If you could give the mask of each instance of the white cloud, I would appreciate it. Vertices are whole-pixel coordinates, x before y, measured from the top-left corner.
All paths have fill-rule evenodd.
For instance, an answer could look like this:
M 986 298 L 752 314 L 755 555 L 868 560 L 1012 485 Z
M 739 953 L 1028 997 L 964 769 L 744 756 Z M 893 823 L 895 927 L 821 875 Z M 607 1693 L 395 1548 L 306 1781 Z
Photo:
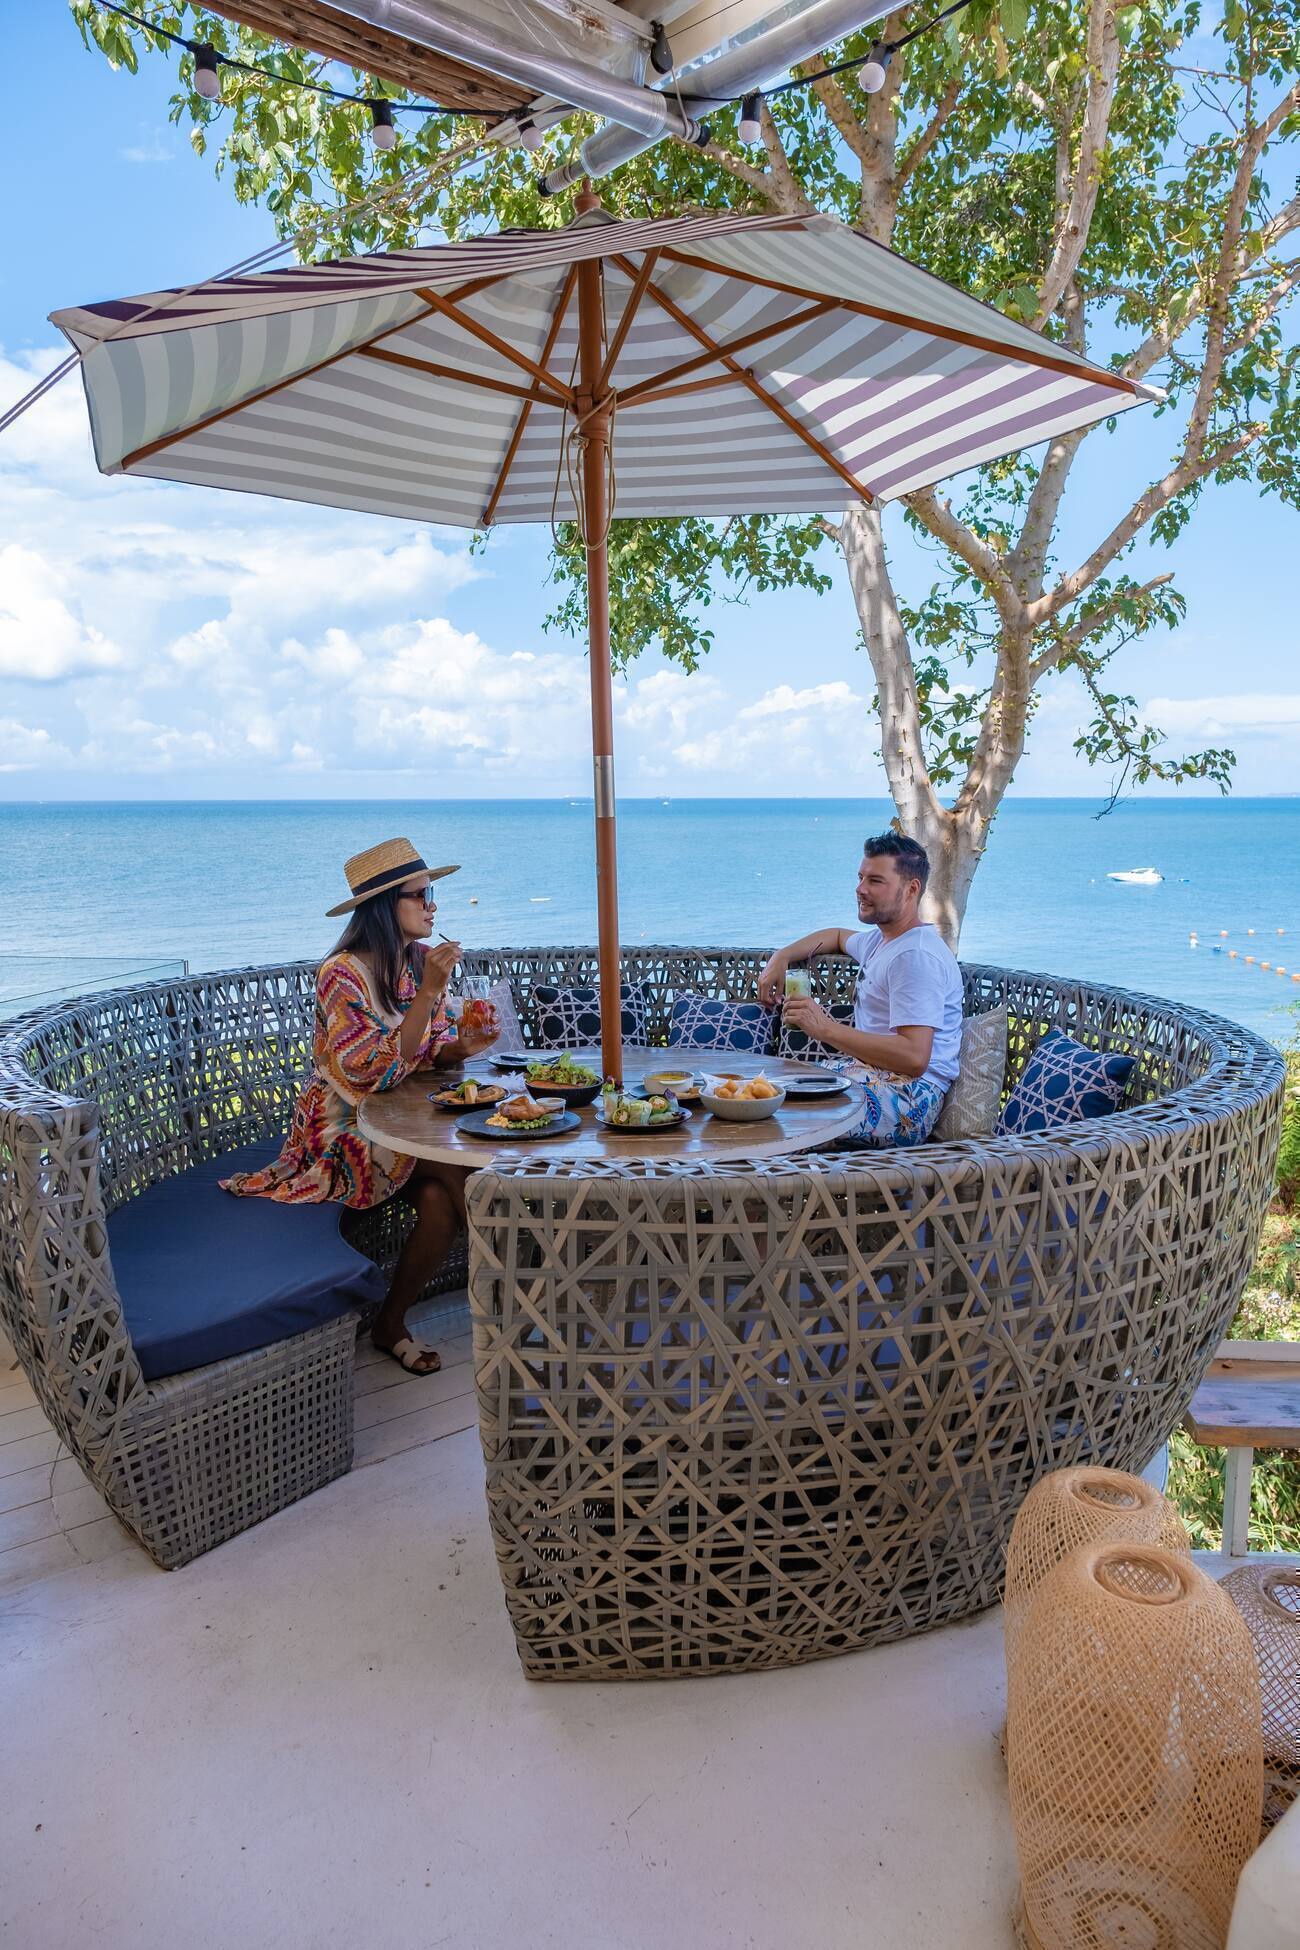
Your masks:
M 742 720 L 757 720 L 770 717 L 787 717 L 793 713 L 832 711 L 860 708 L 864 703 L 842 679 L 795 691 L 790 685 L 781 684 L 742 709 L 739 715 Z
M 124 160 L 133 164 L 142 165 L 164 163 L 173 159 L 175 151 L 171 145 L 167 144 L 159 133 L 149 132 L 140 144 L 124 147 L 118 152 Z
M 1163 729 L 1198 738 L 1227 737 L 1245 732 L 1254 734 L 1291 733 L 1300 723 L 1300 693 L 1246 693 L 1195 698 L 1152 697 L 1144 708 L 1144 715 Z
M 41 726 L 30 726 L 12 718 L 0 718 L 0 773 L 26 772 L 42 766 L 62 766 L 71 762 L 73 754 L 53 739 L 49 731 Z
M 17 544 L 0 548 L 0 674 L 15 680 L 46 682 L 121 665 L 125 660 L 123 650 L 97 627 L 74 612 L 62 596 L 63 579 L 45 558 Z

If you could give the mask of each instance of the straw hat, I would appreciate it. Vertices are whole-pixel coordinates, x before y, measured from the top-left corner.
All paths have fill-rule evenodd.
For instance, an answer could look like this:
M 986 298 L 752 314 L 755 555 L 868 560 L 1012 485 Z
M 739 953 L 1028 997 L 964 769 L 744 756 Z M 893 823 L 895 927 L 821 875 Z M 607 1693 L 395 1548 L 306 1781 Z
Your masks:
M 340 916 L 419 873 L 426 873 L 432 882 L 460 870 L 457 864 L 429 868 L 408 839 L 397 838 L 383 842 L 348 859 L 344 869 L 353 896 L 326 911 L 328 917 Z

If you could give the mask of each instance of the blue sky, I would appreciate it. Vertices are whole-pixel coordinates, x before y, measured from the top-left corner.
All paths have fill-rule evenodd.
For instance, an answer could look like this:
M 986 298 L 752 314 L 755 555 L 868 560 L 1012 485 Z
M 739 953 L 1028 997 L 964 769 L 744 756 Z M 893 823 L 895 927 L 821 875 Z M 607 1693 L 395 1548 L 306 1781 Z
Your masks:
M 567 795 L 590 790 L 583 647 L 540 629 L 549 600 L 543 532 L 501 530 L 485 557 L 470 560 L 461 535 L 242 497 L 96 475 L 75 377 L 0 440 L 0 799 Z M 0 289 L 0 401 L 6 404 L 65 349 L 45 318 L 54 307 L 208 276 L 274 239 L 266 214 L 242 207 L 166 118 L 171 69 L 153 60 L 134 78 L 84 52 L 70 16 L 53 0 L 6 21 L 6 55 L 24 87 L 12 92 L 0 130 L 11 275 Z M 716 650 L 694 677 L 647 656 L 618 691 L 619 788 L 625 794 L 873 795 L 884 786 L 867 710 L 872 687 L 846 588 L 839 573 L 830 596 L 766 595 L 747 607 L 715 606 Z M 1300 711 L 1294 588 L 1298 516 L 1243 487 L 1210 492 L 1172 556 L 1160 550 L 1152 566 L 1172 566 L 1189 605 L 1185 625 L 1124 656 L 1115 674 L 1180 745 L 1223 741 L 1239 751 L 1238 792 L 1294 791 Z M 1062 556 L 1077 560 L 1112 525 L 1118 479 L 1130 497 L 1168 462 L 1169 423 L 1136 412 L 1090 444 L 1061 535 Z M 1078 695 L 1067 681 L 1045 696 L 1014 791 L 1093 794 L 1104 784 L 1069 749 L 1081 713 Z M 931 571 L 892 510 L 889 520 L 896 580 L 918 594 Z

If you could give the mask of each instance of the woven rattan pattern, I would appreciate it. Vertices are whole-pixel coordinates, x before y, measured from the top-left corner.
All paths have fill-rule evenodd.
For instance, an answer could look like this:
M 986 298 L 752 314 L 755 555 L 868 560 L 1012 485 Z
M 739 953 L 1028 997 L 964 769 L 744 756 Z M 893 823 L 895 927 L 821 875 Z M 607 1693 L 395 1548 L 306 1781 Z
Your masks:
M 1266 1789 L 1263 1825 L 1270 1827 L 1300 1795 L 1300 1571 L 1269 1565 L 1254 1565 L 1239 1568 L 1221 1579 L 1221 1586 L 1242 1614 L 1251 1637 L 1260 1676 Z
M 1140 1469 L 1180 1417 L 1237 1305 L 1272 1182 L 1283 1078 L 1278 1054 L 1244 1029 L 1140 996 L 988 968 L 966 969 L 967 1009 L 1006 1004 L 1011 1015 L 1008 1086 L 1048 1026 L 1136 1057 L 1132 1109 L 1053 1136 L 976 1140 L 852 1159 L 802 1156 L 723 1168 L 609 1162 L 574 1173 L 537 1157 L 473 1180 L 471 1280 L 480 1416 L 494 1544 L 523 1666 L 531 1677 L 647 1676 L 785 1665 L 917 1632 L 996 1601 L 1009 1528 L 1024 1496 L 1044 1472 L 1074 1462 Z M 665 948 L 625 954 L 625 974 L 651 986 L 651 1035 L 662 1034 L 673 989 L 753 995 L 760 956 Z M 479 957 L 483 974 L 509 973 L 525 1007 L 530 982 L 591 979 L 590 949 Z M 846 994 L 852 968 L 838 962 L 817 971 L 822 995 Z
M 1022 1881 L 1022 1940 L 1037 1950 L 1223 1950 L 1239 1872 L 1258 1841 L 1263 1782 L 1259 1687 L 1248 1632 L 1228 1597 L 1186 1556 L 1136 1542 L 1083 1543 L 1048 1572 L 1029 1603 L 1009 1692 L 1007 1751 L 1011 1810 Z
M 1186 1528 L 1173 1506 L 1152 1484 L 1124 1471 L 1093 1468 L 1055 1470 L 1040 1480 L 1024 1499 L 1013 1524 L 1008 1550 L 1003 1600 L 1006 1659 L 1009 1680 L 1016 1661 L 1021 1625 L 1036 1590 L 1048 1572 L 1072 1550 L 1085 1543 L 1109 1541 L 1148 1543 L 1189 1556 L 1191 1547 Z

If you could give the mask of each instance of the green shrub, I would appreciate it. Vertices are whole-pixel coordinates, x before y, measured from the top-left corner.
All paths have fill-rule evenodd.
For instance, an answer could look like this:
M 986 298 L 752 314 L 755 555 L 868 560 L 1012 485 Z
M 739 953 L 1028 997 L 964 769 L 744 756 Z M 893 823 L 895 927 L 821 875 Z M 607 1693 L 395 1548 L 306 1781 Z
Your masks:
M 1277 1174 L 1279 1200 L 1286 1210 L 1294 1212 L 1300 1203 L 1300 1034 L 1286 1052 L 1287 1066 L 1286 1100 Z

